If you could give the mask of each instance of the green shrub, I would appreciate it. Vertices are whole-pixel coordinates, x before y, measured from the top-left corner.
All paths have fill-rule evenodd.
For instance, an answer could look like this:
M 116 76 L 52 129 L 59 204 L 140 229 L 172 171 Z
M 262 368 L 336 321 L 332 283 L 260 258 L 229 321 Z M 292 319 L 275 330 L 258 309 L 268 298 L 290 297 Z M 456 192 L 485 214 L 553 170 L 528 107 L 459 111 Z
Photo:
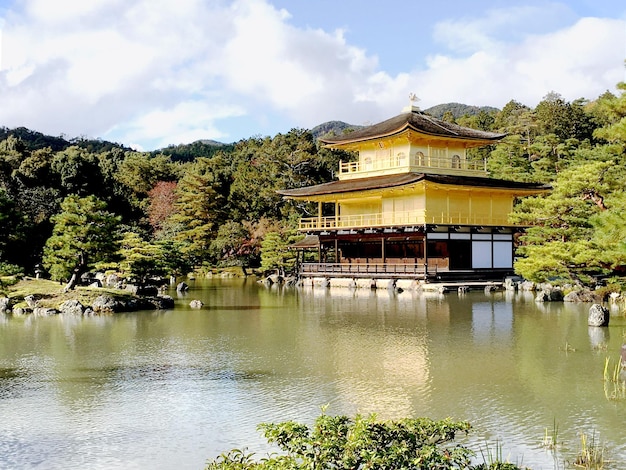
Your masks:
M 19 266 L 7 263 L 0 261 L 0 276 L 23 276 L 24 274 L 23 269 Z
M 284 454 L 271 456 L 255 461 L 252 454 L 239 449 L 232 450 L 207 463 L 206 470 L 245 470 L 340 469 L 429 469 L 438 470 L 469 469 L 520 470 L 516 465 L 494 463 L 473 467 L 470 460 L 474 453 L 465 446 L 451 444 L 458 432 L 468 433 L 471 427 L 468 422 L 455 422 L 449 419 L 437 421 L 425 418 L 378 421 L 374 415 L 367 417 L 357 415 L 354 419 L 344 416 L 329 416 L 323 413 L 311 427 L 291 421 L 278 424 L 261 424 L 259 428 L 269 442 L 277 445 Z

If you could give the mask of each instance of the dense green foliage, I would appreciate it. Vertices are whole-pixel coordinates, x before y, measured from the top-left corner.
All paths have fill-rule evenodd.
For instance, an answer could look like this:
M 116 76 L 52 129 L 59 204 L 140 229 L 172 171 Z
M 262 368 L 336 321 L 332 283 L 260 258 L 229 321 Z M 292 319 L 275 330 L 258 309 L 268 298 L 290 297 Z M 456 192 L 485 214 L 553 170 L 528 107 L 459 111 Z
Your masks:
M 286 232 L 293 228 L 299 212 L 309 210 L 307 203 L 298 206 L 281 198 L 275 190 L 329 181 L 340 158 L 347 160 L 351 156 L 319 148 L 311 133 L 298 129 L 270 138 L 255 137 L 230 145 L 206 142 L 168 148 L 160 152 L 137 152 L 116 145 L 76 139 L 71 141 L 21 129 L 14 132 L 2 129 L 7 137 L 0 142 L 0 262 L 10 270 L 21 269 L 31 275 L 36 264 L 43 262 L 55 279 L 67 279 L 72 273 L 106 261 L 76 234 L 81 222 L 70 226 L 70 220 L 84 220 L 87 214 L 79 214 L 81 206 L 99 201 L 118 223 L 107 228 L 110 240 L 120 240 L 127 234 L 123 246 L 112 249 L 119 261 L 108 259 L 106 266 L 140 282 L 157 275 L 179 275 L 202 265 L 238 266 L 258 268 L 261 263 L 261 244 L 267 232 Z M 98 215 L 100 206 L 90 208 Z
M 567 103 L 552 94 L 539 105 L 534 117 L 533 129 L 520 135 L 519 144 L 510 144 L 508 165 L 501 159 L 506 157 L 507 148 L 494 152 L 490 165 L 498 171 L 525 180 L 543 180 L 551 183 L 553 190 L 547 195 L 523 199 L 510 218 L 515 222 L 530 225 L 522 237 L 519 253 L 524 256 L 516 264 L 516 271 L 527 279 L 539 281 L 573 282 L 592 285 L 594 275 L 620 276 L 626 266 L 626 226 L 624 221 L 626 176 L 626 134 L 622 131 L 626 124 L 626 84 L 621 83 L 617 86 L 622 92 L 619 97 L 606 93 L 595 102 L 584 105 L 580 100 L 574 103 Z M 525 121 L 532 122 L 524 110 Z M 500 161 L 494 161 L 496 154 Z M 525 156 L 530 164 L 528 168 Z
M 61 212 L 52 217 L 53 230 L 44 247 L 43 264 L 50 274 L 53 280 L 60 280 L 67 279 L 73 275 L 80 275 L 96 263 L 110 260 L 118 249 L 118 230 L 119 218 L 106 210 L 106 204 L 93 196 L 81 198 L 75 195 L 66 197 L 61 204 Z
M 425 112 L 437 118 L 447 120 L 443 117 L 447 115 L 455 119 L 474 116 L 480 113 L 491 114 L 495 114 L 499 111 L 497 108 L 486 106 L 479 107 L 454 102 L 452 103 L 447 103 L 434 106 L 425 110 Z
M 348 160 L 354 156 L 321 148 L 315 136 L 348 132 L 358 127 L 332 121 L 316 128 L 314 132 L 297 129 L 271 137 L 254 137 L 229 145 L 208 141 L 169 147 L 158 152 L 136 152 L 113 143 L 77 138 L 51 137 L 25 129 L 0 129 L 0 263 L 30 273 L 44 258 L 56 278 L 66 277 L 74 268 L 69 260 L 61 262 L 50 247 L 69 237 L 53 230 L 68 213 L 60 204 L 69 197 L 81 199 L 92 197 L 102 202 L 120 223 L 111 239 L 121 239 L 124 232 L 134 234 L 134 248 L 115 252 L 122 258 L 144 252 L 164 257 L 150 267 L 131 261 L 117 267 L 140 278 L 159 273 L 183 272 L 193 266 L 240 266 L 282 271 L 290 269 L 295 261 L 285 246 L 294 239 L 296 218 L 317 213 L 315 205 L 282 199 L 275 190 L 316 184 L 332 180 L 339 160 Z M 519 201 L 511 220 L 530 227 L 519 240 L 521 257 L 515 269 L 527 279 L 590 282 L 592 275 L 619 275 L 624 271 L 626 256 L 625 216 L 626 158 L 626 84 L 619 83 L 619 96 L 607 92 L 593 101 L 580 99 L 569 103 L 556 93 L 551 92 L 533 109 L 512 99 L 502 110 L 445 104 L 437 108 L 444 119 L 466 126 L 508 134 L 501 144 L 471 151 L 470 158 L 485 158 L 492 178 L 551 184 L 552 193 Z
M 255 461 L 250 453 L 235 449 L 207 463 L 207 470 L 279 469 L 284 470 L 309 469 L 422 469 L 426 470 L 483 469 L 521 470 L 518 466 L 508 463 L 494 462 L 472 465 L 471 458 L 474 454 L 468 447 L 451 444 L 458 433 L 468 433 L 471 427 L 468 422 L 455 422 L 449 419 L 437 421 L 425 418 L 380 421 L 374 416 L 365 417 L 358 414 L 354 419 L 344 416 L 330 416 L 323 413 L 311 427 L 292 421 L 276 424 L 261 424 L 259 428 L 269 442 L 277 445 L 283 453 Z

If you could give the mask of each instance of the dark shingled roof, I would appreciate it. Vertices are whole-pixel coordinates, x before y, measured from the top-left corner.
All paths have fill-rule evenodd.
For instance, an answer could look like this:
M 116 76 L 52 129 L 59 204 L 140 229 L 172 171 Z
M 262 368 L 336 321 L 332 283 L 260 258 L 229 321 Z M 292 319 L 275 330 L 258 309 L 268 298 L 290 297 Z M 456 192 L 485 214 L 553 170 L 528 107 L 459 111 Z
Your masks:
M 380 123 L 359 129 L 342 136 L 318 139 L 323 143 L 331 146 L 369 140 L 382 137 L 394 135 L 410 129 L 423 134 L 454 139 L 466 139 L 482 141 L 496 141 L 506 136 L 506 134 L 488 132 L 464 127 L 441 120 L 416 110 L 398 115 Z
M 319 235 L 306 234 L 305 238 L 289 246 L 292 248 L 299 248 L 303 249 L 310 248 L 317 248 L 319 245 Z
M 551 186 L 539 183 L 525 183 L 489 178 L 416 173 L 399 174 L 344 180 L 334 181 L 313 186 L 276 191 L 281 195 L 293 198 L 324 195 L 395 187 L 402 186 L 422 181 L 427 181 L 442 184 L 508 189 L 529 190 L 548 190 Z

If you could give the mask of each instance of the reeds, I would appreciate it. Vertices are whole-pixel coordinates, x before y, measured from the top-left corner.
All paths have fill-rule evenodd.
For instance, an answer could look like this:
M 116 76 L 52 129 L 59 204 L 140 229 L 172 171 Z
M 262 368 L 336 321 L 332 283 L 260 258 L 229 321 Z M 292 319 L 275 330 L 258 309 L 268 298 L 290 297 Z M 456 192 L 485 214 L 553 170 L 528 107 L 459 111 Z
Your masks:
M 558 440 L 558 431 L 559 433 L 558 425 L 555 418 L 554 420 L 552 429 L 549 433 L 547 426 L 545 429 L 544 437 L 542 442 L 542 446 L 547 449 L 554 451 L 556 450 L 559 443 Z
M 604 378 L 604 387 L 605 395 L 608 400 L 622 400 L 626 399 L 626 381 L 622 377 L 622 367 L 621 358 L 617 360 L 616 364 L 612 367 L 610 357 L 606 357 L 603 376 Z
M 581 435 L 581 449 L 573 462 L 573 466 L 590 470 L 602 470 L 609 461 L 605 456 L 606 450 L 604 446 L 600 442 L 596 441 L 595 433 L 592 434 L 590 439 L 586 433 L 582 432 Z
M 508 458 L 504 456 L 502 443 L 496 439 L 495 446 L 490 446 L 488 442 L 485 443 L 485 447 L 480 447 L 479 451 L 484 463 L 473 468 L 480 470 L 531 470 L 526 467 L 522 467 L 522 463 L 512 463 Z

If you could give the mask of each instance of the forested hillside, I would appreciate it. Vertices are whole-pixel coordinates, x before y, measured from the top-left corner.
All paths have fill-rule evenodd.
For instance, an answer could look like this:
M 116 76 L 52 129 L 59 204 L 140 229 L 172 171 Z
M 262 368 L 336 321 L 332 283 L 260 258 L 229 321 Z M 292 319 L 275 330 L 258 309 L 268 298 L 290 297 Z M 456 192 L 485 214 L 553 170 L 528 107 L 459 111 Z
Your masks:
M 457 103 L 447 103 L 438 105 L 425 109 L 424 112 L 440 119 L 444 119 L 444 116 L 450 116 L 455 119 L 461 118 L 465 116 L 473 116 L 482 112 L 484 113 L 491 114 L 499 112 L 497 108 L 486 106 L 480 107 Z
M 153 274 L 180 273 L 199 266 L 233 266 L 275 268 L 288 263 L 288 255 L 261 257 L 262 248 L 277 254 L 296 236 L 294 228 L 299 217 L 316 213 L 310 206 L 281 199 L 275 191 L 331 181 L 340 159 L 347 160 L 353 156 L 321 148 L 314 136 L 350 131 L 355 126 L 331 121 L 311 131 L 297 129 L 271 137 L 254 137 L 229 145 L 209 141 L 165 148 L 157 152 L 137 152 L 119 145 L 95 140 L 54 138 L 24 129 L 1 129 L 0 154 L 0 272 L 31 272 L 39 262 L 54 279 L 65 279 L 96 264 L 140 279 Z M 592 273 L 620 274 L 626 265 L 626 95 L 626 85 L 619 84 L 620 96 L 607 93 L 591 101 L 581 99 L 569 103 L 556 93 L 549 94 L 534 109 L 512 100 L 501 110 L 483 108 L 459 115 L 447 108 L 441 117 L 469 127 L 508 133 L 502 144 L 475 152 L 474 157 L 487 157 L 491 177 L 551 183 L 555 190 L 548 196 L 521 200 L 512 217 L 514 221 L 532 226 L 520 240 L 522 259 L 515 265 L 519 273 L 532 280 L 558 279 L 588 282 Z

